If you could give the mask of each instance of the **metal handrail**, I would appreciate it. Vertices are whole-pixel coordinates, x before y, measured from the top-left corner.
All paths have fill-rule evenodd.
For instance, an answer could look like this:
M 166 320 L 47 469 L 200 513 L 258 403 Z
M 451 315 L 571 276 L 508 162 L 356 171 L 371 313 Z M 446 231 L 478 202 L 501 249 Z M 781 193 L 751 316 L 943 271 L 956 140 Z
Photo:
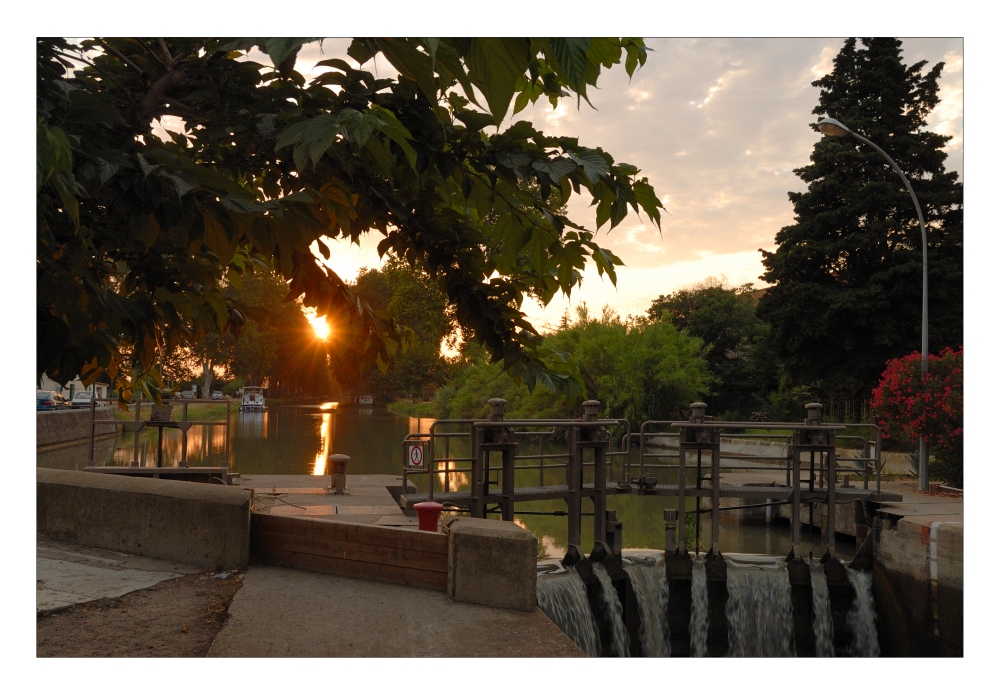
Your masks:
M 157 467 L 162 467 L 162 452 L 163 428 L 178 428 L 182 431 L 181 456 L 178 467 L 187 468 L 187 431 L 190 426 L 207 426 L 224 425 L 226 429 L 223 454 L 226 468 L 231 466 L 230 453 L 231 449 L 230 440 L 232 398 L 222 400 L 207 398 L 181 399 L 177 398 L 163 398 L 160 404 L 168 404 L 172 407 L 176 404 L 182 405 L 182 418 L 171 425 L 152 423 L 158 429 L 157 442 L 158 453 L 157 458 Z M 128 405 L 135 407 L 135 419 L 127 425 L 122 421 L 123 428 L 133 429 L 133 458 L 130 467 L 139 467 L 139 432 L 151 423 L 139 420 L 143 403 L 154 404 L 154 400 L 137 399 Z M 220 404 L 224 402 L 226 406 L 226 420 L 188 420 L 188 404 Z M 114 403 L 119 400 L 110 398 L 90 398 L 89 452 L 88 467 L 95 467 L 94 450 L 96 420 L 96 402 Z M 113 419 L 109 421 L 117 426 L 118 422 Z M 177 427 L 177 422 L 186 426 Z M 134 426 L 141 422 L 141 426 Z

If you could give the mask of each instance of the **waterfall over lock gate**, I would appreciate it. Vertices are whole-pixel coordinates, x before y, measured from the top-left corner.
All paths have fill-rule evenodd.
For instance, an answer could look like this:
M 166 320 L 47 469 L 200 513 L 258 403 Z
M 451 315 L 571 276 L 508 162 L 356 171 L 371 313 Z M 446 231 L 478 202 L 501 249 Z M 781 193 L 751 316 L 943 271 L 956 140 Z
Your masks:
M 727 569 L 727 581 L 728 599 L 726 603 L 726 615 L 729 627 L 729 655 L 736 657 L 795 657 L 791 588 L 787 570 L 783 565 L 776 568 L 764 568 L 753 566 L 742 566 L 729 562 Z
M 813 560 L 809 566 L 812 595 L 813 623 L 813 632 L 815 640 L 815 653 L 817 657 L 834 657 L 835 653 L 833 643 L 833 625 L 829 592 L 826 576 L 821 563 L 817 560 Z
M 708 655 L 708 629 L 709 625 L 708 612 L 708 596 L 707 575 L 703 556 L 695 560 L 692 567 L 690 625 L 689 630 L 691 642 L 691 656 L 696 657 L 703 657 Z
M 853 634 L 854 640 L 853 645 L 854 655 L 858 657 L 878 657 L 880 653 L 876 624 L 876 618 L 872 586 L 872 574 L 868 572 L 847 568 L 848 578 L 855 592 L 855 598 L 847 617 L 847 623 Z
M 792 657 L 796 655 L 792 592 L 786 563 L 766 567 L 727 560 L 725 617 L 728 624 L 728 655 L 736 657 Z M 595 584 L 589 587 L 574 568 L 538 578 L 538 606 L 590 657 L 603 653 L 626 657 L 631 652 L 623 605 L 618 592 L 605 567 L 595 563 L 592 568 Z M 670 636 L 667 615 L 669 587 L 663 563 L 625 560 L 621 563 L 632 590 L 628 608 L 638 619 L 638 649 L 645 656 L 670 656 Z M 850 654 L 862 657 L 878 657 L 879 651 L 871 573 L 847 568 L 846 573 L 855 594 L 845 621 L 851 638 Z M 824 565 L 814 560 L 809 563 L 812 629 L 817 657 L 834 657 L 834 624 L 830 590 Z M 694 558 L 691 569 L 690 640 L 692 656 L 708 655 L 709 593 L 704 558 Z
M 601 586 L 606 617 L 611 627 L 612 646 L 614 654 L 620 657 L 629 657 L 629 641 L 624 622 L 622 606 L 617 592 L 612 584 L 610 576 L 602 564 L 594 564 L 594 574 Z
M 597 623 L 590 606 L 587 596 L 586 587 L 582 579 L 573 568 L 563 573 L 549 576 L 537 582 L 537 598 L 539 608 L 578 646 L 590 657 L 600 656 L 600 643 Z
M 663 568 L 644 564 L 623 563 L 623 567 L 630 579 L 639 609 L 641 646 L 643 655 L 647 657 L 663 657 L 668 655 L 669 636 L 664 633 L 667 599 L 667 582 Z

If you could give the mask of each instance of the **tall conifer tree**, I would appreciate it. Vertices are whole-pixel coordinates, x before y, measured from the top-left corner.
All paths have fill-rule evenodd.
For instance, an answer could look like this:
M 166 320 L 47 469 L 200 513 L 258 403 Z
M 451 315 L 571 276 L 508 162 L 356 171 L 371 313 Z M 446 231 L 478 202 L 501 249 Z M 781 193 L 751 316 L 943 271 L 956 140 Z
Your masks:
M 875 150 L 851 137 L 818 139 L 808 165 L 794 171 L 808 186 L 806 193 L 789 192 L 797 221 L 777 232 L 775 253 L 763 252 L 766 271 L 761 278 L 772 285 L 759 303 L 758 314 L 772 325 L 776 349 L 794 383 L 819 383 L 827 398 L 867 398 L 888 360 L 920 349 L 922 241 L 914 205 L 897 174 Z M 926 130 L 926 117 L 939 101 L 938 84 L 943 62 L 924 73 L 926 60 L 907 67 L 902 61 L 900 40 L 890 38 L 848 39 L 836 58 L 832 72 L 811 84 L 820 88 L 819 104 L 813 111 L 819 118 L 831 116 L 882 147 L 908 176 L 922 208 L 927 228 L 929 255 L 929 330 L 931 352 L 962 344 L 962 257 L 963 191 L 956 172 L 946 172 L 944 146 L 951 138 Z

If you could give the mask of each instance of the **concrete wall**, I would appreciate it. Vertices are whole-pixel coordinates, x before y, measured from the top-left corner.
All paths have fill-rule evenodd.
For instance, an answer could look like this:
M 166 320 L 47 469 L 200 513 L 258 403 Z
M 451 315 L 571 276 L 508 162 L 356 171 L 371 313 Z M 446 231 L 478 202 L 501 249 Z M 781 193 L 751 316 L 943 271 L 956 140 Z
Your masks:
M 457 601 L 519 611 L 530 612 L 536 608 L 537 540 L 533 534 L 511 522 L 489 519 L 457 518 L 448 524 L 448 595 Z
M 875 519 L 874 566 L 873 588 L 878 612 L 880 643 L 884 655 L 911 656 L 963 656 L 963 612 L 964 578 L 963 559 L 964 525 L 961 521 L 937 520 L 945 516 L 904 517 L 898 520 L 881 515 Z
M 56 444 L 87 441 L 90 431 L 91 413 L 89 409 L 74 409 L 70 410 L 36 411 L 36 447 L 42 447 Z M 96 419 L 101 421 L 95 425 L 95 436 L 106 436 L 115 433 L 116 429 L 113 419 L 112 409 L 108 407 L 96 409 L 95 414 Z
M 251 491 L 227 486 L 41 468 L 36 468 L 37 532 L 53 540 L 158 558 L 205 567 L 247 567 L 249 559 Z

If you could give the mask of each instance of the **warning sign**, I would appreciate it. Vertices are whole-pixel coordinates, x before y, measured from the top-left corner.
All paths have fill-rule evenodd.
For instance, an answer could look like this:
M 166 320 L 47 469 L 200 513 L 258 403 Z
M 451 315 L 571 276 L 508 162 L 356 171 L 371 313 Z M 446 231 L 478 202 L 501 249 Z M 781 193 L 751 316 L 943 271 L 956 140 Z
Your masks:
M 423 450 L 423 446 L 418 444 L 412 444 L 408 446 L 408 464 L 412 467 L 423 467 L 423 459 L 424 455 Z

